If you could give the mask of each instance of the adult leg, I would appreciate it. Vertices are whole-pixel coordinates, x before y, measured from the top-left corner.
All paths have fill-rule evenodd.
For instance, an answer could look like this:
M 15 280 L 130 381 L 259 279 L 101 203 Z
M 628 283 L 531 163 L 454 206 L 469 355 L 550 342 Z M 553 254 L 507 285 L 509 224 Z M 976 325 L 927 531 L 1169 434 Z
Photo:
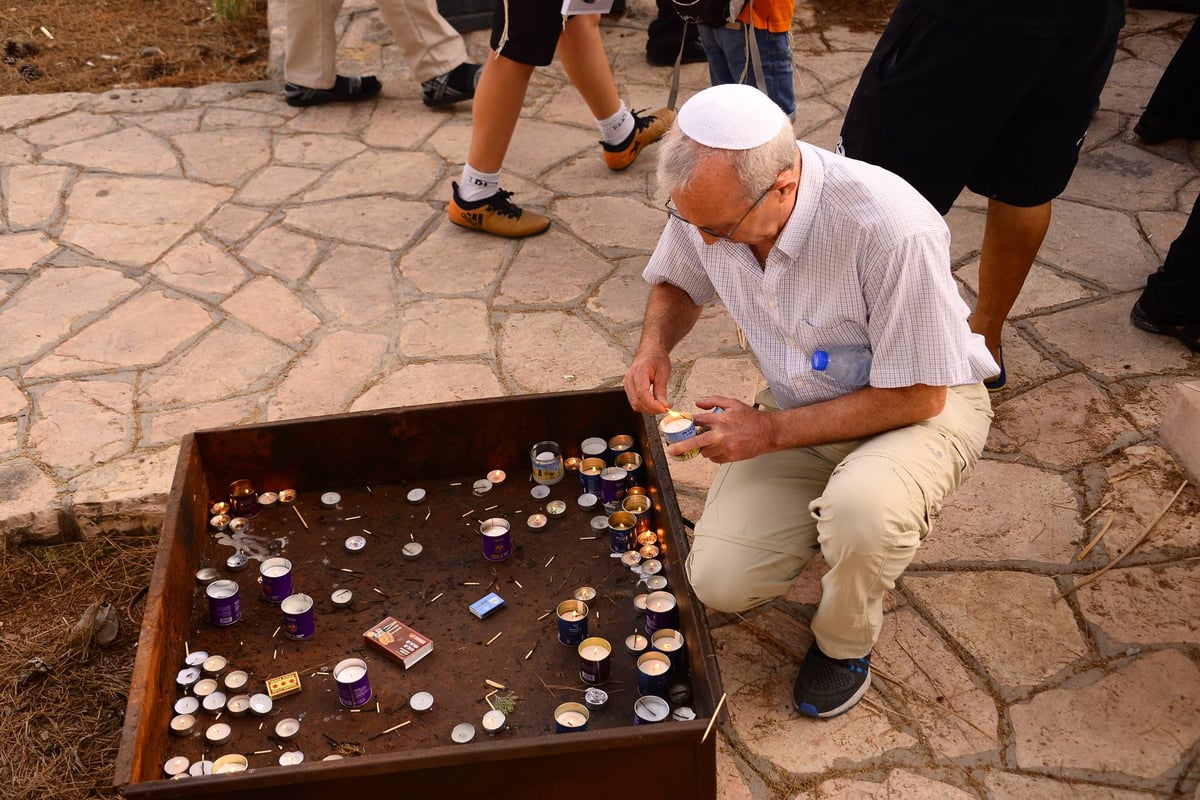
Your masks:
M 679 55 L 681 41 L 683 44 L 682 63 L 696 63 L 706 61 L 705 51 L 699 44 L 696 26 L 684 23 L 677 13 L 671 0 L 656 0 L 657 8 L 657 17 L 650 22 L 647 31 L 646 58 L 651 65 L 660 66 L 672 66 Z
M 438 12 L 436 0 L 380 0 L 378 5 L 382 17 L 392 32 L 404 58 L 419 83 L 423 82 L 453 69 L 467 60 L 466 48 L 462 37 Z
M 1148 278 L 1146 287 L 1131 311 L 1132 321 L 1141 329 L 1177 338 L 1195 352 L 1200 352 L 1200 215 L 1197 211 L 1200 206 L 1198 201 L 1194 206 L 1184 229 L 1171 245 L 1163 265 Z
M 285 7 L 286 41 L 284 72 L 286 82 L 310 88 L 326 89 L 334 85 L 337 41 L 335 27 L 336 19 L 342 5 L 342 0 L 287 0 Z
M 1135 128 L 1135 133 L 1146 142 L 1154 144 L 1178 137 L 1191 138 L 1200 138 L 1200 103 L 1196 102 L 1195 96 L 1200 78 L 1200 22 L 1195 22 L 1166 68 Z
M 979 269 L 979 301 L 969 320 L 971 329 L 984 336 L 989 349 L 999 364 L 1002 327 L 1021 290 L 1050 224 L 1051 202 L 1029 207 L 1021 207 L 991 199 L 988 205 Z

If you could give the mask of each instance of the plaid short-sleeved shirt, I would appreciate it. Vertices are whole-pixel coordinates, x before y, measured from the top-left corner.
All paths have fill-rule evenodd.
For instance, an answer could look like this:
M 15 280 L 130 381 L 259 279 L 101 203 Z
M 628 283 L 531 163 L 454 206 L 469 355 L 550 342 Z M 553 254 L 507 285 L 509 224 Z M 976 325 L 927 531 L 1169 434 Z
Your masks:
M 949 232 L 942 218 L 908 183 L 885 170 L 798 142 L 803 165 L 795 207 L 762 268 L 747 245 L 721 240 L 706 246 L 693 226 L 670 218 L 643 274 L 651 284 L 667 282 L 687 292 L 698 306 L 718 295 L 747 337 L 780 408 L 789 408 L 832 399 L 855 389 L 810 368 L 811 352 L 846 345 L 867 345 L 873 351 L 870 384 L 883 389 L 921 384 L 947 386 L 975 383 L 999 371 L 981 336 L 971 333 L 966 321 L 969 311 L 958 292 L 949 267 Z

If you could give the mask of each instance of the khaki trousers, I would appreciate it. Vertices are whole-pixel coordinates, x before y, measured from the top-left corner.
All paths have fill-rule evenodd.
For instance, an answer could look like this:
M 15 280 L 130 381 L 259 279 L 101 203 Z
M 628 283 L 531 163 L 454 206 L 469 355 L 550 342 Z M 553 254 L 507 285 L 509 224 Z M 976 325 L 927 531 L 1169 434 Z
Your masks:
M 381 16 L 392 32 L 407 64 L 418 82 L 423 82 L 453 69 L 468 60 L 462 36 L 437 11 L 436 0 L 377 0 Z M 335 23 L 344 0 L 285 0 L 286 32 L 285 81 L 309 88 L 326 89 L 333 87 L 336 76 L 336 54 L 337 40 Z
M 711 487 L 685 567 L 697 597 L 713 610 L 742 611 L 784 594 L 818 550 L 831 568 L 822 580 L 822 598 L 811 625 L 820 650 L 834 659 L 866 656 L 878 639 L 883 617 L 883 597 L 910 562 L 931 526 L 931 518 L 977 462 L 985 443 L 993 411 L 982 383 L 949 388 L 944 411 L 930 420 L 863 439 L 771 453 L 748 460 L 721 465 Z M 759 405 L 774 408 L 768 392 Z

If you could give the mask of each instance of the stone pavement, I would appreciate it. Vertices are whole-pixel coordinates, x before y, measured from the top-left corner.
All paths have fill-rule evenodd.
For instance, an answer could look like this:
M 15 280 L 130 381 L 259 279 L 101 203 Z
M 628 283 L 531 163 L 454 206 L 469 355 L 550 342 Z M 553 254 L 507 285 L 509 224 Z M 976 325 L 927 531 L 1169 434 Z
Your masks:
M 606 171 L 587 110 L 558 67 L 537 71 L 506 167 L 505 186 L 556 222 L 547 235 L 522 242 L 499 241 L 449 226 L 443 208 L 469 143 L 470 108 L 427 111 L 380 21 L 360 4 L 346 9 L 342 53 L 349 66 L 381 72 L 386 92 L 376 103 L 299 111 L 282 104 L 279 83 L 0 98 L 0 533 L 8 546 L 116 531 L 154 531 L 161 518 L 181 435 L 191 429 L 457 399 L 617 385 L 632 352 L 647 290 L 638 277 L 664 220 L 653 177 L 653 151 L 624 174 Z M 950 504 L 891 600 L 872 691 L 857 709 L 831 722 L 801 720 L 790 710 L 790 681 L 811 637 L 806 625 L 819 595 L 819 570 L 806 573 L 787 597 L 746 615 L 711 617 L 730 714 L 720 726 L 720 794 L 724 798 L 1200 798 L 1200 495 L 1189 485 L 1130 557 L 1104 578 L 1056 603 L 1055 596 L 1133 545 L 1186 477 L 1157 434 L 1173 385 L 1200 375 L 1200 360 L 1180 345 L 1132 329 L 1127 311 L 1200 193 L 1200 144 L 1140 145 L 1131 126 L 1192 18 L 1166 12 L 1133 12 L 1081 162 L 1006 333 L 1010 388 L 1000 395 L 986 458 Z M 876 35 L 834 29 L 795 36 L 799 136 L 828 148 Z M 750 399 L 762 380 L 724 311 L 713 306 L 678 350 L 674 392 L 681 406 L 712 391 Z M 633 108 L 662 106 L 670 71 L 646 66 L 641 54 L 652 3 L 639 0 L 625 19 L 604 29 L 619 85 Z M 956 273 L 968 298 L 975 285 L 984 203 L 968 194 L 950 214 Z M 699 460 L 673 467 L 685 515 L 697 514 L 713 469 Z M 708 83 L 704 66 L 684 68 L 685 96 Z M 472 33 L 468 47 L 482 58 L 486 34 Z

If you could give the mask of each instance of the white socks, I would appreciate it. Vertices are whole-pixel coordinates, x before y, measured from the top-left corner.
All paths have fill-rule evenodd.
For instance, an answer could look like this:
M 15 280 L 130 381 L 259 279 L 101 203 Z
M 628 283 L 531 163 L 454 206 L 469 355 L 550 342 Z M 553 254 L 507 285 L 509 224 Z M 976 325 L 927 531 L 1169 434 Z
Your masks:
M 634 130 L 634 119 L 623 100 L 617 112 L 608 118 L 596 121 L 605 144 L 616 145 L 625 141 Z
M 500 172 L 488 173 L 479 172 L 468 164 L 464 164 L 464 166 L 459 184 L 459 198 L 465 202 L 472 202 L 485 199 L 495 194 L 499 188 Z

